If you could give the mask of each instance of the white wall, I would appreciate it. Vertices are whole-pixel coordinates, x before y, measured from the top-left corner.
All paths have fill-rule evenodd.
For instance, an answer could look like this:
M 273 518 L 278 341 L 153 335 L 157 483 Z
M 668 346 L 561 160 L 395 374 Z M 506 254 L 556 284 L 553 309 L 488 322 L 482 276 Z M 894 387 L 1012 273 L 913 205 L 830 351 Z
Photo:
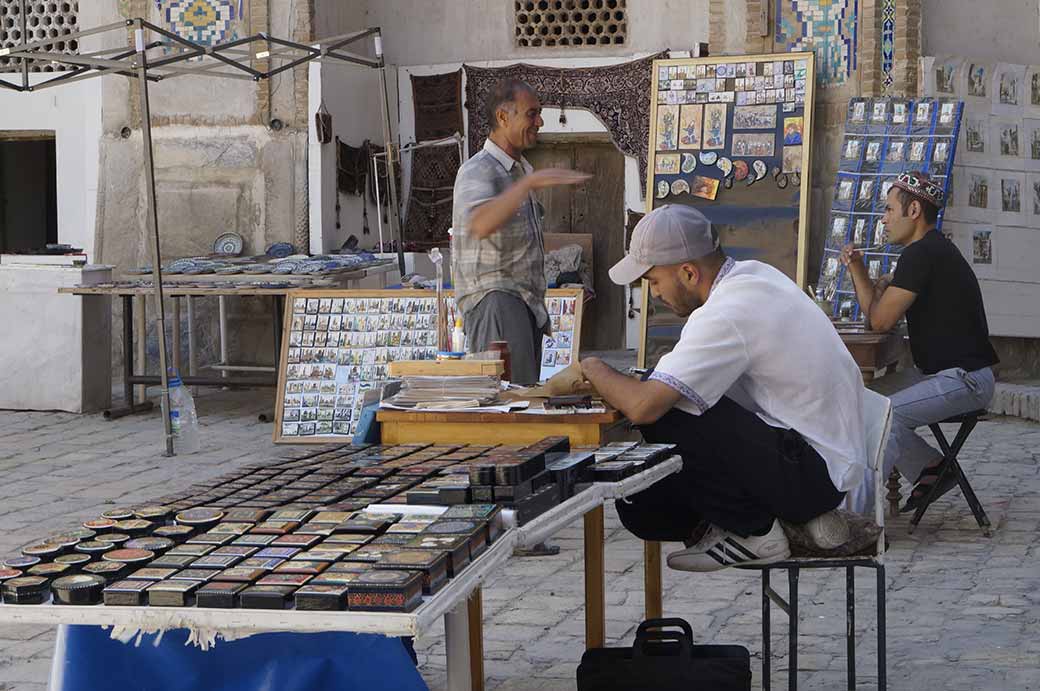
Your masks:
M 83 248 L 92 262 L 94 257 L 98 189 L 99 143 L 102 131 L 101 118 L 101 101 L 102 79 L 122 79 L 118 77 L 91 79 L 35 92 L 22 93 L 6 90 L 0 91 L 0 130 L 54 130 L 56 138 L 57 213 L 58 241 Z M 50 74 L 29 75 L 31 83 L 38 83 L 54 76 Z
M 1031 211 L 1031 174 L 1025 177 L 1021 218 L 1004 223 L 1000 217 L 1000 172 L 1012 177 L 1030 170 L 1028 130 L 1037 110 L 1029 106 L 1029 82 L 1024 87 L 1025 108 L 1020 113 L 1007 112 L 998 116 L 990 103 L 976 103 L 977 99 L 966 98 L 965 117 L 983 117 L 994 131 L 999 120 L 1025 122 L 1020 141 L 1026 152 L 1024 159 L 1010 159 L 994 156 L 990 159 L 973 159 L 965 152 L 962 133 L 953 179 L 958 188 L 943 225 L 970 263 L 973 258 L 973 230 L 992 229 L 992 264 L 972 264 L 980 282 L 991 336 L 1040 338 L 1040 274 L 1036 267 L 1040 257 L 1040 226 Z M 938 58 L 959 57 L 981 64 L 1004 63 L 1022 65 L 1040 65 L 1040 2 L 1036 0 L 1001 0 L 997 3 L 979 3 L 972 0 L 922 0 L 922 55 Z M 968 186 L 963 177 L 980 169 L 994 170 L 991 186 L 991 210 L 977 215 L 966 206 Z M 922 62 L 922 76 L 925 94 L 933 94 L 935 80 L 930 61 L 926 57 Z
M 1037 0 L 998 0 L 988 3 L 971 0 L 921 0 L 922 45 L 921 56 L 965 56 L 983 62 L 1003 62 L 1015 64 L 1040 64 L 1040 40 L 1037 35 L 1040 28 L 1040 8 Z
M 378 241 L 377 208 L 369 202 L 368 214 L 370 235 L 362 235 L 363 197 L 338 193 L 336 170 L 336 135 L 351 146 L 359 146 L 366 138 L 381 146 L 383 140 L 378 71 L 364 66 L 329 61 L 310 63 L 308 114 L 312 120 L 322 103 L 332 115 L 334 138 L 329 144 L 319 144 L 313 124 L 309 129 L 309 177 L 311 253 L 321 253 L 338 248 L 352 234 L 357 236 L 362 247 L 373 247 Z M 335 207 L 337 196 L 341 205 L 340 214 L 341 228 L 337 230 Z M 394 73 L 388 70 L 390 80 Z

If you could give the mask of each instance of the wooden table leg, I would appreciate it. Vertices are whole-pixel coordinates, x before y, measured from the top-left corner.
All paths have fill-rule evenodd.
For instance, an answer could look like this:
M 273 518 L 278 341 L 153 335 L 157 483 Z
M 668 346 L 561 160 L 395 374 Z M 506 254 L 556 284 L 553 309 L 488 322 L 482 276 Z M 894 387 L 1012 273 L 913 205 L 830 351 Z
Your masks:
M 644 541 L 644 580 L 645 602 L 645 619 L 659 618 L 663 617 L 662 589 L 661 543 L 653 541 Z
M 468 614 L 470 670 L 471 687 L 473 691 L 484 691 L 484 675 L 482 613 L 482 590 L 478 587 L 470 596 L 467 603 Z
M 605 592 L 604 583 L 605 579 L 604 550 L 604 510 L 601 505 L 585 514 L 584 519 L 585 598 L 586 604 L 586 649 L 605 647 Z
M 886 497 L 889 503 L 889 514 L 893 516 L 897 515 L 899 511 L 899 505 L 901 497 L 900 490 L 901 477 L 898 470 L 893 468 L 887 481 L 886 486 L 888 491 Z

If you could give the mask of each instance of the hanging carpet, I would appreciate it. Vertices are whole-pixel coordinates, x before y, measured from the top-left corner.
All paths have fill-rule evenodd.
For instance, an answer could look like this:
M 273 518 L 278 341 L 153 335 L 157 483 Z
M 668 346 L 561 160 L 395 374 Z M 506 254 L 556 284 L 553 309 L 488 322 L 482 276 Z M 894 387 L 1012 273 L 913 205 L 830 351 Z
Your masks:
M 484 68 L 464 65 L 466 76 L 466 105 L 469 125 L 468 142 L 470 155 L 480 150 L 490 130 L 490 123 L 485 115 L 483 105 L 494 86 L 502 79 L 518 79 L 528 84 L 537 92 L 542 105 L 562 108 L 581 108 L 592 112 L 606 127 L 615 146 L 624 154 L 635 157 L 639 160 L 641 189 L 645 195 L 645 187 L 650 117 L 650 104 L 653 59 L 668 58 L 665 52 L 623 64 L 588 68 L 552 68 L 521 63 L 495 68 Z
M 418 142 L 441 139 L 464 132 L 461 104 L 462 69 L 449 73 L 421 76 L 411 75 L 413 94 L 415 129 L 415 140 Z

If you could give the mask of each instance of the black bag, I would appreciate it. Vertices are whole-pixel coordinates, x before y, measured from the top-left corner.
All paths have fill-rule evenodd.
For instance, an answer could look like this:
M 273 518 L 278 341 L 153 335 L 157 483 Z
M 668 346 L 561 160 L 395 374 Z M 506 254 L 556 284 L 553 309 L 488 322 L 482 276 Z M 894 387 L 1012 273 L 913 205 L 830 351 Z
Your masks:
M 586 651 L 577 670 L 577 691 L 749 691 L 751 684 L 750 656 L 746 647 L 733 645 L 693 645 L 692 627 L 683 618 L 648 619 L 638 627 L 634 644 L 631 648 L 599 648 Z

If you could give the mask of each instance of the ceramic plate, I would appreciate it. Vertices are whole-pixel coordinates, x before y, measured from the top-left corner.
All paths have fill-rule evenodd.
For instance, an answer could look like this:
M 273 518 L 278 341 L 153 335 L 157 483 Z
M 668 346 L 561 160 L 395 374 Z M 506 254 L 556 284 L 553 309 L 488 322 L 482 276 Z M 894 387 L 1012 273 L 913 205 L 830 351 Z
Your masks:
M 244 245 L 243 239 L 238 233 L 229 232 L 221 235 L 214 241 L 213 250 L 215 254 L 230 256 L 236 256 L 242 253 Z

